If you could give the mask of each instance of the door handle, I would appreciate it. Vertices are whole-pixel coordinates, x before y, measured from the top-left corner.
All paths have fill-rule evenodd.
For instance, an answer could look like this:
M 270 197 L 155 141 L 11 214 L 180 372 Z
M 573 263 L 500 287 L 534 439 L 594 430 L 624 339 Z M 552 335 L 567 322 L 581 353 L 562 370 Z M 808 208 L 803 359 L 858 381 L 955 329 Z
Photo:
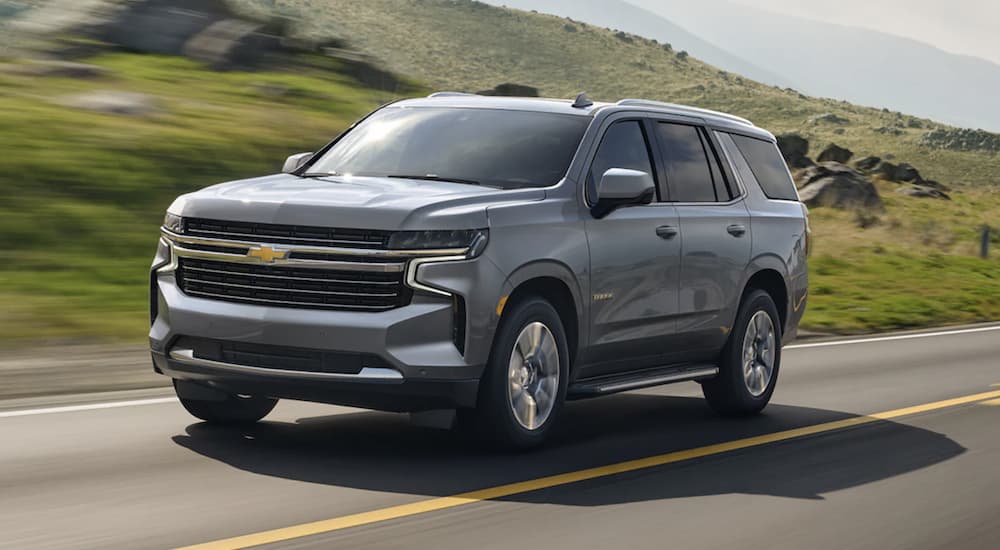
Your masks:
M 660 238 L 667 239 L 671 239 L 677 235 L 678 231 L 676 227 L 669 225 L 664 225 L 656 228 L 656 233 Z
M 732 224 L 727 227 L 727 232 L 735 237 L 739 237 L 743 236 L 746 232 L 746 227 L 741 224 Z

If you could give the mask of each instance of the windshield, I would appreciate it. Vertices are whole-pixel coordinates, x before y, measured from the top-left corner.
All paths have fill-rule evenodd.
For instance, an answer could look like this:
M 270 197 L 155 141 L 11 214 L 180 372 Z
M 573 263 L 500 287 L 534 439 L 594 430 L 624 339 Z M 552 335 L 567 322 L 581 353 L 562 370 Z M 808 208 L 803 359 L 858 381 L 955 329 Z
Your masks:
M 327 174 L 435 179 L 503 188 L 540 187 L 554 185 L 564 176 L 589 122 L 589 117 L 548 113 L 501 110 L 451 108 L 390 108 L 375 112 L 347 134 L 308 169 L 308 174 Z

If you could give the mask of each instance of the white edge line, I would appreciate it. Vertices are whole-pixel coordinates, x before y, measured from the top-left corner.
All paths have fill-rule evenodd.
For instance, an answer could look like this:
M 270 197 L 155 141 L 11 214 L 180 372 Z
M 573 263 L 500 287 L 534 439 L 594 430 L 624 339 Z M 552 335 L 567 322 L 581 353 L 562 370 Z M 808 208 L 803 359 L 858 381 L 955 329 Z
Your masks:
M 782 349 L 797 349 L 845 345 L 900 340 L 952 335 L 992 331 L 1000 330 L 1000 326 L 990 326 L 988 327 L 982 327 L 945 331 L 878 337 L 836 341 L 796 344 L 785 346 Z
M 177 401 L 176 397 L 158 398 L 86 404 L 55 407 L 29 409 L 6 411 L 0 411 L 0 418 L 16 417 L 58 413 L 85 411 L 147 405 L 152 405 L 169 403 Z
M 95 410 L 170 403 L 178 401 L 176 397 L 158 398 L 75 405 L 57 407 L 4 411 L 0 411 L 0 418 L 4 418 Z M 955 330 L 857 339 L 787 345 L 782 349 L 799 349 L 879 342 L 951 335 L 992 331 L 1000 330 L 1000 326 L 990 326 Z

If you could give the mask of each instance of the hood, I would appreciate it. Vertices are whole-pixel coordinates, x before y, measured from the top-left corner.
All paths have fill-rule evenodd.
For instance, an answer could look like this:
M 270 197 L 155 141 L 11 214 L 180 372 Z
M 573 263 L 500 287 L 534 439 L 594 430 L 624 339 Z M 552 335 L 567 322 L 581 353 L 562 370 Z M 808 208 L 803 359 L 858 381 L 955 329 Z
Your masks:
M 447 182 L 371 177 L 344 177 L 302 178 L 287 173 L 220 184 L 180 197 L 169 208 L 170 212 L 181 216 L 263 223 L 391 230 L 424 229 L 470 229 L 487 227 L 486 208 L 497 203 L 542 200 L 546 194 L 540 189 L 497 190 L 493 188 Z

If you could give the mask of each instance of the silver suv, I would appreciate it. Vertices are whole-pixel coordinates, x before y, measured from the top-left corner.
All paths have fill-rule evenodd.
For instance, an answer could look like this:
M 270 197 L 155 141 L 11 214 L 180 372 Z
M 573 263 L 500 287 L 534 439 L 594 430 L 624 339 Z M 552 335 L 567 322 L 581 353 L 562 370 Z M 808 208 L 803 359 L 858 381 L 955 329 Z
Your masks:
M 442 418 L 495 446 L 521 448 L 539 444 L 554 426 L 565 401 L 681 381 L 699 381 L 710 406 L 723 414 L 747 415 L 764 409 L 775 388 L 783 343 L 793 338 L 806 301 L 809 233 L 806 213 L 771 134 L 736 116 L 640 99 L 598 104 L 581 95 L 574 101 L 487 97 L 441 92 L 425 98 L 395 102 L 373 112 L 317 152 L 291 156 L 281 174 L 221 184 L 179 197 L 167 211 L 150 279 L 151 347 L 155 370 L 172 378 L 182 405 L 196 417 L 212 423 L 242 423 L 260 420 L 283 398 L 415 413 L 418 419 Z

